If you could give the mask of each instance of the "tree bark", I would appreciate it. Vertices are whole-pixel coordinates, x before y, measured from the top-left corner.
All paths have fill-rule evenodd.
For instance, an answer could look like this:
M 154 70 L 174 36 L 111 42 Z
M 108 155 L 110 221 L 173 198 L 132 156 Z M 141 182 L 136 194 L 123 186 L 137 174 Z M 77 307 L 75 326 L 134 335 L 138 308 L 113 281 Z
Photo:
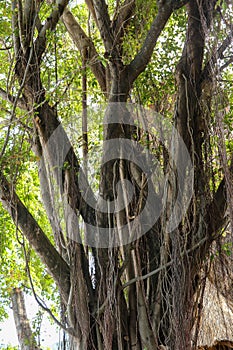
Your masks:
M 36 251 L 56 282 L 63 298 L 67 326 L 72 330 L 74 344 L 81 350 L 105 349 L 122 350 L 156 350 L 162 344 L 172 350 L 191 349 L 191 338 L 193 323 L 193 313 L 196 306 L 195 294 L 199 287 L 199 275 L 212 242 L 225 222 L 225 214 L 227 207 L 227 197 L 226 180 L 222 180 L 216 192 L 211 191 L 210 182 L 204 170 L 203 139 L 210 132 L 208 122 L 203 123 L 203 110 L 201 104 L 203 80 L 209 78 L 211 64 L 215 64 L 218 60 L 212 59 L 203 69 L 205 41 L 216 1 L 202 0 L 179 1 L 173 0 L 158 1 L 154 20 L 138 52 L 129 64 L 124 64 L 122 38 L 131 17 L 135 14 L 135 1 L 125 0 L 112 20 L 105 0 L 85 0 L 98 27 L 105 51 L 104 57 L 107 63 L 102 63 L 93 43 L 80 26 L 70 11 L 65 9 L 67 1 L 62 0 L 40 29 L 32 47 L 25 51 L 20 32 L 20 24 L 15 15 L 13 19 L 15 52 L 17 60 L 16 73 L 23 97 L 17 100 L 18 106 L 33 111 L 34 131 L 38 138 L 34 146 L 39 150 L 38 155 L 47 160 L 59 188 L 61 198 L 65 198 L 65 213 L 71 207 L 76 215 L 75 223 L 65 214 L 67 227 L 61 231 L 59 215 L 53 212 L 53 192 L 49 188 L 48 173 L 41 167 L 39 173 L 45 206 L 54 234 L 58 252 L 46 236 L 0 171 L 0 198 L 16 224 Z M 48 103 L 40 74 L 40 62 L 45 49 L 47 31 L 54 29 L 61 15 L 66 28 L 85 61 L 89 65 L 109 103 L 106 116 L 110 122 L 104 125 L 104 141 L 119 139 L 131 141 L 140 141 L 141 132 L 136 125 L 130 125 L 131 116 L 124 103 L 128 100 L 130 92 L 136 79 L 147 67 L 158 39 L 174 10 L 187 4 L 187 35 L 182 56 L 176 70 L 177 90 L 174 123 L 184 141 L 193 161 L 195 180 L 193 197 L 185 217 L 178 227 L 171 232 L 166 231 L 166 220 L 176 199 L 177 187 L 173 172 L 169 168 L 169 162 L 163 154 L 164 172 L 169 183 L 168 190 L 163 199 L 156 198 L 158 207 L 165 200 L 164 210 L 159 220 L 145 235 L 134 242 L 120 247 L 111 247 L 109 237 L 102 237 L 107 248 L 90 248 L 94 258 L 95 280 L 91 279 L 88 251 L 84 246 L 79 229 L 79 213 L 86 223 L 96 227 L 96 237 L 100 227 L 108 228 L 116 227 L 116 235 L 120 235 L 122 226 L 140 213 L 139 203 L 143 206 L 147 196 L 147 188 L 150 178 L 143 184 L 142 173 L 133 162 L 122 159 L 114 159 L 103 165 L 100 173 L 99 198 L 97 202 L 80 166 L 79 161 L 59 120 L 55 109 Z M 118 213 L 100 212 L 101 201 L 117 201 L 116 184 L 123 179 L 130 181 L 134 187 L 134 197 L 128 207 Z M 25 7 L 26 24 L 22 28 L 28 38 L 33 31 L 33 17 Z M 56 163 L 64 147 L 68 149 L 64 156 L 64 164 Z M 14 103 L 16 99 L 0 89 L 0 94 Z M 60 130 L 50 148 L 49 143 L 56 130 Z M 106 154 L 111 151 L 107 141 L 102 148 Z M 111 123 L 114 115 L 119 112 L 119 117 L 116 123 Z M 233 170 L 232 163 L 228 170 Z M 153 211 L 147 214 L 153 216 Z
M 16 326 L 17 334 L 21 350 L 38 350 L 41 349 L 37 346 L 35 338 L 31 329 L 29 321 L 27 316 L 24 297 L 23 291 L 19 288 L 14 288 L 11 294 L 12 306 L 15 324 Z

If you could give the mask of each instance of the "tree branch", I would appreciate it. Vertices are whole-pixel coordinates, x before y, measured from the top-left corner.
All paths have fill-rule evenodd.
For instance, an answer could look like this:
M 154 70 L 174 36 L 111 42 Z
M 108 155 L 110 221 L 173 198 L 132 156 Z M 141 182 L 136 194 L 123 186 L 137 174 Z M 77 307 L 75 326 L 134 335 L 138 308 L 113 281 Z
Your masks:
M 105 2 L 105 0 L 93 0 L 93 3 L 96 15 L 99 30 L 106 50 L 109 54 L 112 50 L 114 41 L 113 38 L 113 34 L 111 28 L 111 21 L 109 15 L 107 6 Z
M 115 41 L 119 43 L 119 39 L 123 36 L 124 32 L 124 29 L 127 25 L 134 11 L 135 7 L 135 0 L 125 0 L 124 4 L 121 6 L 116 15 L 116 17 L 113 21 L 112 27 L 116 37 Z
M 53 31 L 56 27 L 57 24 L 59 20 L 62 15 L 65 8 L 68 4 L 70 0 L 57 0 L 56 3 L 56 7 L 52 12 L 50 16 L 47 19 L 45 23 L 41 29 L 37 38 L 35 42 L 35 46 L 37 58 L 40 60 L 41 57 L 45 50 L 46 46 L 46 32 L 49 30 Z
M 231 56 L 227 61 L 227 62 L 220 67 L 220 71 L 222 71 L 228 67 L 233 61 L 233 56 Z
M 228 203 L 228 198 L 227 183 L 226 176 L 224 176 L 224 177 L 220 183 L 218 188 L 214 195 L 214 197 L 212 201 L 208 207 L 206 211 L 206 216 L 205 221 L 207 224 L 207 231 L 212 240 L 214 240 L 219 232 L 219 231 L 223 226 L 226 222 L 227 218 L 225 214 L 226 214 Z M 233 174 L 233 154 L 231 157 L 231 162 L 229 168 L 229 174 Z
M 14 51 L 17 56 L 18 51 L 19 53 L 20 47 L 19 30 L 18 18 L 17 11 L 17 0 L 13 0 L 12 3 L 12 31 L 13 35 Z
M 18 20 L 19 37 L 21 48 L 25 54 L 27 49 L 26 38 L 26 33 L 24 23 L 23 17 L 24 19 L 23 11 L 23 7 L 22 0 L 18 0 L 17 4 Z
M 217 60 L 223 58 L 223 55 L 226 49 L 229 47 L 233 40 L 233 30 L 231 30 L 231 31 L 228 35 L 224 40 L 219 48 L 218 48 L 217 52 L 215 52 L 205 66 L 202 72 L 201 76 L 201 80 L 202 82 L 207 79 L 212 75 L 214 67 L 217 62 Z
M 73 148 L 64 129 L 57 118 L 56 113 L 50 105 L 46 101 L 37 109 L 36 125 L 40 139 L 41 145 L 44 152 L 44 160 L 48 161 L 50 168 L 53 172 L 55 180 L 59 182 L 61 173 L 60 172 L 66 162 L 69 164 L 69 169 L 62 169 L 62 176 L 64 176 L 65 172 L 69 173 L 73 180 L 72 187 L 69 191 L 72 197 L 75 197 L 75 201 L 76 209 L 78 209 L 84 220 L 87 223 L 95 226 L 96 222 L 95 208 L 96 206 L 96 200 L 77 158 Z M 58 183 L 59 190 L 63 191 L 62 196 L 64 193 L 64 189 L 59 186 L 64 186 L 64 178 L 62 178 L 63 183 Z M 87 203 L 92 203 L 92 206 L 91 206 Z M 64 163 L 60 163 L 62 160 Z
M 76 20 L 72 13 L 67 9 L 65 9 L 62 18 L 64 24 L 68 32 L 82 55 L 86 49 L 88 58 L 87 56 L 88 61 L 87 62 L 96 78 L 97 79 L 101 89 L 104 92 L 106 92 L 106 73 L 105 68 L 101 61 L 100 62 L 99 56 L 92 41 L 86 34 L 79 24 Z
M 173 11 L 178 9 L 182 7 L 190 1 L 188 0 L 166 0 L 164 1 L 158 1 L 158 11 L 157 15 L 154 20 L 143 44 L 140 50 L 132 61 L 127 67 L 126 75 L 127 75 L 129 81 L 129 85 L 131 85 L 139 75 L 142 71 L 143 72 L 150 60 L 154 49 L 158 39 Z
M 20 343 L 21 349 L 28 349 L 39 350 L 39 346 L 37 345 L 35 337 L 30 326 L 29 319 L 28 319 L 25 305 L 25 301 L 23 291 L 19 288 L 13 288 L 11 295 L 12 306 L 15 324 L 19 343 Z
M 227 209 L 227 195 L 226 182 L 225 177 L 221 182 L 214 196 L 213 200 L 207 209 L 206 217 L 204 221 L 207 223 L 207 231 L 209 236 L 211 240 L 214 240 L 219 232 L 219 231 L 223 226 L 225 224 L 226 220 L 225 214 Z
M 39 10 L 39 2 L 32 0 L 25 0 L 24 3 L 23 15 L 22 20 L 22 25 L 25 49 L 29 46 L 31 45 L 31 41 L 33 40 L 33 36 L 34 30 L 36 23 L 38 23 L 38 15 L 37 11 Z M 36 7 L 36 3 L 37 5 L 37 10 Z
M 150 272 L 145 275 L 139 276 L 135 276 L 137 277 L 133 278 L 124 284 L 122 285 L 122 289 L 124 289 L 132 284 L 137 282 L 142 281 L 149 278 L 170 266 L 174 263 L 174 259 L 171 260 L 165 264 Z M 180 255 L 180 257 L 182 257 L 194 251 L 201 246 L 207 241 L 207 237 L 204 237 L 203 239 L 198 242 L 193 246 L 190 249 L 182 251 Z
M 56 245 L 57 248 L 62 257 L 67 261 L 67 257 L 66 244 L 59 218 L 56 208 L 55 203 L 55 196 L 54 189 L 49 180 L 50 177 L 47 171 L 46 167 L 41 166 L 41 163 L 39 169 L 38 173 L 39 175 L 41 195 L 48 218 L 53 232 L 54 238 Z
M 142 71 L 143 72 L 151 57 L 158 38 L 166 24 L 172 13 L 172 8 L 171 4 L 166 3 L 160 7 L 157 15 L 153 22 L 144 42 L 139 52 L 132 61 L 127 67 L 127 73 L 130 84 L 131 85 L 139 75 Z
M 17 100 L 17 104 L 16 102 L 17 107 L 18 107 L 24 110 L 28 110 L 28 107 L 26 103 L 23 98 L 18 98 L 18 99 L 14 96 L 11 95 L 1 88 L 0 89 L 0 95 L 3 99 L 4 100 L 9 102 L 13 104 L 15 103 L 15 100 Z
M 177 10 L 185 5 L 190 1 L 188 0 L 172 0 L 172 6 L 173 10 Z
M 70 271 L 69 267 L 54 247 L 48 238 L 25 206 L 10 185 L 1 171 L 0 172 L 0 199 L 4 207 L 8 212 L 12 218 L 16 226 L 20 228 L 23 234 L 27 239 L 32 247 L 33 247 L 43 263 L 45 264 L 58 286 L 65 301 L 67 302 L 70 288 L 70 283 L 69 279 L 70 275 Z
M 94 7 L 93 0 L 85 0 L 85 2 L 95 22 L 98 27 L 98 24 L 95 11 Z

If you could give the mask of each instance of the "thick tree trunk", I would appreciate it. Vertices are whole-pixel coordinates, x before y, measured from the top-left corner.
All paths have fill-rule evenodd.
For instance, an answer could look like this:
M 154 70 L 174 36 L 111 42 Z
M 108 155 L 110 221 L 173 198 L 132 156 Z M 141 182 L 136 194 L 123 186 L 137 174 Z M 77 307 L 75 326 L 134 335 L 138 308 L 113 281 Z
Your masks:
M 25 51 L 18 33 L 19 20 L 13 15 L 15 53 L 17 58 L 16 73 L 23 95 L 20 104 L 24 101 L 27 109 L 33 112 L 34 130 L 37 137 L 34 145 L 41 160 L 39 174 L 43 199 L 57 245 L 57 251 L 22 203 L 5 178 L 4 174 L 0 171 L 0 198 L 6 208 L 45 264 L 56 282 L 62 297 L 64 309 L 64 325 L 72 338 L 70 348 L 81 350 L 156 350 L 162 344 L 172 350 L 191 350 L 193 315 L 196 307 L 194 294 L 198 291 L 199 275 L 203 262 L 214 236 L 223 222 L 226 209 L 226 190 L 224 179 L 213 197 L 203 166 L 203 138 L 208 132 L 208 125 L 204 123 L 200 100 L 202 92 L 202 73 L 205 39 L 205 30 L 208 26 L 213 8 L 209 0 L 158 1 L 156 16 L 139 51 L 128 65 L 124 64 L 123 51 L 121 40 L 125 27 L 134 7 L 134 1 L 126 0 L 116 19 L 112 23 L 105 0 L 90 0 L 86 1 L 99 30 L 105 50 L 106 65 L 102 63 L 93 43 L 79 25 L 70 11 L 64 10 L 63 21 L 74 42 L 95 76 L 102 90 L 108 97 L 109 104 L 104 125 L 104 141 L 103 152 L 109 155 L 112 149 L 107 141 L 119 139 L 131 142 L 141 141 L 139 128 L 132 123 L 131 116 L 125 105 L 134 82 L 145 69 L 152 55 L 156 42 L 173 11 L 187 3 L 188 30 L 183 54 L 177 69 L 177 97 L 174 122 L 193 160 L 195 178 L 193 199 L 182 222 L 175 230 L 167 233 L 166 226 L 173 204 L 176 200 L 177 188 L 175 172 L 169 169 L 171 159 L 161 154 L 163 169 L 169 183 L 168 193 L 163 196 L 164 209 L 156 224 L 149 226 L 149 231 L 135 241 L 113 246 L 108 235 L 95 238 L 100 242 L 99 247 L 84 249 L 80 235 L 78 218 L 80 214 L 86 224 L 94 227 L 97 237 L 100 228 L 115 229 L 115 238 L 121 243 L 121 227 L 139 216 L 147 197 L 147 187 L 150 181 L 131 159 L 115 158 L 103 164 L 101 169 L 98 202 L 94 197 L 77 157 L 59 120 L 55 109 L 48 103 L 40 75 L 40 65 L 46 42 L 46 30 L 54 29 L 68 1 L 61 0 L 40 30 L 34 44 Z M 16 288 L 11 295 L 18 332 L 24 347 L 26 338 L 31 341 L 31 347 L 21 349 L 37 349 L 27 319 L 22 292 Z M 130 181 L 133 186 L 133 198 L 127 207 L 119 211 L 101 211 L 101 205 L 118 201 L 117 184 L 123 180 Z M 64 200 L 66 227 L 61 227 L 54 203 L 54 192 L 48 179 L 51 174 L 57 183 L 61 196 Z M 94 256 L 95 282 L 89 272 L 89 252 Z M 152 210 L 147 216 L 155 216 L 153 207 L 162 205 L 157 197 L 152 204 Z M 44 160 L 48 161 L 51 172 L 45 167 Z M 69 216 L 71 208 L 76 215 Z M 30 27 L 29 38 L 34 29 Z
M 13 314 L 17 332 L 17 334 L 21 350 L 37 350 L 41 349 L 37 346 L 35 338 L 31 329 L 29 321 L 27 316 L 24 297 L 23 292 L 20 288 L 14 288 L 11 295 Z

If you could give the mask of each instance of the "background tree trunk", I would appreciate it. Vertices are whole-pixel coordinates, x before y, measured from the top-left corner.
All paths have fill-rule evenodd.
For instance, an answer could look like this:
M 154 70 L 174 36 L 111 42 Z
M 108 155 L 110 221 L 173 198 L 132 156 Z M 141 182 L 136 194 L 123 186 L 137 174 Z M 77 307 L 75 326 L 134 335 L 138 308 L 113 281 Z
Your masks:
M 17 332 L 17 334 L 21 350 L 37 350 L 41 349 L 37 346 L 35 338 L 31 329 L 29 320 L 27 316 L 24 297 L 23 291 L 19 288 L 14 288 L 11 295 L 13 314 Z

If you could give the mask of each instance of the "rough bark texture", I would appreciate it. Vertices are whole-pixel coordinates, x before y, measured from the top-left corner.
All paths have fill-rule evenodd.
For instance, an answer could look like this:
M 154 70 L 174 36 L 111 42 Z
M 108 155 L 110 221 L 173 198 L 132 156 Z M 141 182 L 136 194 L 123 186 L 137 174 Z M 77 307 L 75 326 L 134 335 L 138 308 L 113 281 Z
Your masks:
M 36 251 L 56 282 L 62 297 L 63 306 L 66 311 L 66 322 L 65 327 L 69 328 L 74 348 L 81 350 L 131 350 L 150 350 L 161 349 L 162 344 L 172 350 L 191 350 L 194 315 L 198 308 L 196 297 L 199 291 L 202 268 L 211 245 L 226 221 L 227 197 L 226 178 L 223 178 L 217 190 L 212 190 L 204 167 L 203 143 L 208 137 L 210 130 L 209 120 L 204 120 L 204 112 L 200 102 L 203 97 L 203 84 L 210 76 L 209 62 L 204 66 L 204 55 L 206 34 L 213 18 L 215 1 L 203 0 L 178 1 L 172 0 L 159 1 L 153 22 L 138 52 L 128 65 L 124 63 L 122 40 L 125 31 L 135 13 L 135 2 L 127 0 L 118 8 L 112 20 L 105 0 L 88 0 L 86 3 L 98 28 L 105 50 L 106 66 L 102 63 L 92 40 L 86 34 L 70 11 L 65 8 L 67 1 L 60 1 L 43 26 L 38 27 L 36 36 L 32 14 L 40 10 L 31 5 L 31 13 L 25 5 L 23 18 L 27 19 L 22 29 L 26 32 L 24 43 L 19 35 L 20 24 L 17 16 L 13 15 L 14 42 L 16 61 L 15 73 L 23 96 L 17 102 L 20 109 L 25 107 L 33 113 L 34 131 L 37 136 L 34 147 L 41 158 L 45 155 L 64 202 L 67 228 L 62 230 L 54 206 L 54 193 L 50 186 L 46 169 L 42 167 L 39 173 L 44 203 L 57 244 L 56 249 L 22 203 L 2 172 L 0 174 L 0 198 L 16 224 Z M 132 243 L 121 247 L 99 248 L 90 248 L 88 252 L 81 240 L 78 221 L 68 215 L 70 208 L 88 224 L 98 227 L 110 228 L 116 224 L 117 236 L 121 235 L 121 226 L 132 221 L 140 212 L 145 202 L 150 179 L 143 180 L 143 173 L 133 162 L 119 159 L 104 164 L 100 172 L 99 201 L 95 199 L 77 157 L 59 120 L 55 108 L 48 103 L 40 74 L 40 65 L 46 46 L 46 35 L 49 30 L 53 30 L 61 16 L 67 30 L 85 61 L 89 65 L 109 103 L 106 117 L 110 118 L 115 113 L 121 113 L 122 120 L 131 121 L 127 108 L 116 109 L 114 103 L 127 101 L 135 80 L 145 69 L 150 60 L 158 39 L 173 12 L 186 4 L 187 14 L 187 34 L 182 56 L 176 70 L 177 90 L 174 117 L 174 123 L 185 143 L 194 164 L 194 190 L 192 199 L 185 218 L 177 228 L 167 234 L 164 222 L 171 212 L 170 206 L 176 201 L 177 186 L 169 166 L 169 160 L 164 159 L 164 168 L 169 184 L 166 198 L 155 197 L 158 205 L 166 201 L 165 210 L 159 219 L 144 236 Z M 123 179 L 129 180 L 134 185 L 134 197 L 128 208 L 117 213 L 104 213 L 99 209 L 103 199 L 108 203 L 117 199 L 116 184 Z M 105 126 L 104 135 L 105 140 L 120 139 L 140 141 L 140 129 L 120 122 Z M 54 149 L 60 150 L 59 145 L 61 138 L 69 151 L 65 156 L 60 179 L 54 159 Z M 61 130 L 51 149 L 47 144 L 56 129 Z M 89 252 L 94 257 L 94 282 L 89 263 Z M 14 103 L 15 98 L 0 90 L 1 96 Z M 34 45 L 29 47 L 27 41 L 33 32 Z M 106 142 L 103 152 L 110 152 Z M 210 65 L 216 64 L 217 60 L 213 58 Z M 79 236 L 79 243 L 71 238 Z M 93 205 L 87 204 L 87 197 Z M 233 171 L 231 163 L 228 171 Z

